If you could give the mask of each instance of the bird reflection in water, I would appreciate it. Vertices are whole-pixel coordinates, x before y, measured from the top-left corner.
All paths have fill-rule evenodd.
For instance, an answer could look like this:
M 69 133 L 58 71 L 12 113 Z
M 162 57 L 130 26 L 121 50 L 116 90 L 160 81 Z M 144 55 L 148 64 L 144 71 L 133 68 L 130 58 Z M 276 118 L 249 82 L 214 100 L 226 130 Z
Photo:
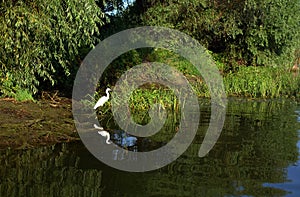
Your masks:
M 113 160 L 122 160 L 126 159 L 133 160 L 137 160 L 137 154 L 133 154 L 138 152 L 137 151 L 137 138 L 133 136 L 131 136 L 125 132 L 121 130 L 116 130 L 113 132 L 112 139 L 114 143 L 122 148 L 121 150 L 117 149 L 113 150 Z M 134 153 L 132 154 L 128 154 L 128 152 L 129 150 L 133 152 Z

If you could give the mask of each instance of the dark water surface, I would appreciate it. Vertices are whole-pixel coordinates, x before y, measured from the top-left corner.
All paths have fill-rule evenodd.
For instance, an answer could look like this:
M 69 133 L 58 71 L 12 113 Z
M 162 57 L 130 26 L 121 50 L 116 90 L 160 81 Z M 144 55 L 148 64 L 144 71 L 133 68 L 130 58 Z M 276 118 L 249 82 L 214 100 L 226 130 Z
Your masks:
M 208 155 L 200 159 L 197 154 L 209 123 L 210 112 L 209 105 L 202 104 L 201 110 L 201 121 L 197 135 L 192 144 L 186 152 L 174 162 L 159 170 L 142 173 L 132 173 L 116 170 L 102 163 L 93 157 L 80 142 L 63 144 L 20 151 L 6 150 L 0 152 L 0 196 L 90 196 L 121 197 L 168 196 L 172 197 L 199 196 L 300 196 L 300 160 L 299 156 L 300 140 L 300 106 L 291 101 L 247 101 L 234 99 L 229 102 L 224 129 L 217 143 Z M 174 135 L 174 131 L 165 129 L 160 137 L 151 139 L 159 144 L 160 139 L 167 138 Z

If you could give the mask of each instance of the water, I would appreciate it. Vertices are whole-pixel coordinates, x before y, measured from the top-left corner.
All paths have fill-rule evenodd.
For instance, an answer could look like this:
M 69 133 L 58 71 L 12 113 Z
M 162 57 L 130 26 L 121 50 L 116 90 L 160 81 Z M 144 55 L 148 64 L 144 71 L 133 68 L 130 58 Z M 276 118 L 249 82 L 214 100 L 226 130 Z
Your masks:
M 62 144 L 28 150 L 5 150 L 0 152 L 0 196 L 100 196 L 109 197 L 120 196 L 124 197 L 165 196 L 188 196 L 300 196 L 300 160 L 299 156 L 300 140 L 300 106 L 290 101 L 247 101 L 234 99 L 229 102 L 225 125 L 221 135 L 216 145 L 206 157 L 202 158 L 196 157 L 209 122 L 209 105 L 202 104 L 201 121 L 197 135 L 189 149 L 179 158 L 174 162 L 165 167 L 158 170 L 142 173 L 130 173 L 117 170 L 105 165 L 93 157 L 84 147 L 81 142 Z M 149 146 L 156 140 L 155 146 L 159 145 L 160 139 L 169 139 L 173 133 L 165 129 L 160 136 L 153 138 Z M 137 144 L 139 151 L 144 148 L 141 144 Z

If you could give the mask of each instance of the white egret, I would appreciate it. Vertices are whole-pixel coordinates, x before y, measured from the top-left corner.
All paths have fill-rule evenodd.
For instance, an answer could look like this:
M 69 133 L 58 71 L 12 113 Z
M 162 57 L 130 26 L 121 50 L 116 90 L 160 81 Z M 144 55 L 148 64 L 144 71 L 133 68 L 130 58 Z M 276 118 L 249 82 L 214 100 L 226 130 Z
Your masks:
M 104 105 L 104 103 L 106 103 L 109 99 L 109 91 L 111 91 L 110 87 L 109 89 L 108 87 L 106 90 L 106 96 L 102 96 L 97 102 L 94 107 L 94 109 L 98 109 L 97 108 Z
M 110 137 L 110 135 L 107 131 L 103 130 L 103 127 L 100 127 L 95 124 L 94 123 L 94 128 L 97 129 L 101 130 L 102 131 L 98 131 L 98 135 L 99 134 L 104 137 L 106 137 L 106 142 L 107 144 L 111 144 Z

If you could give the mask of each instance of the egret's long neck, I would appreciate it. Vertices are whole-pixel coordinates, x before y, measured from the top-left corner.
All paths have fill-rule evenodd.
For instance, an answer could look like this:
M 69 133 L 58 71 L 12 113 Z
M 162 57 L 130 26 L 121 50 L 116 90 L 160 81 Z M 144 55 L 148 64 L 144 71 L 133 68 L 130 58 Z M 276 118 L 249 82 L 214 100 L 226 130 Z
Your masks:
M 109 140 L 110 142 L 110 137 L 109 133 L 105 136 L 107 136 L 106 143 L 109 144 L 110 143 Z
M 109 98 L 109 90 L 106 90 L 107 98 Z

